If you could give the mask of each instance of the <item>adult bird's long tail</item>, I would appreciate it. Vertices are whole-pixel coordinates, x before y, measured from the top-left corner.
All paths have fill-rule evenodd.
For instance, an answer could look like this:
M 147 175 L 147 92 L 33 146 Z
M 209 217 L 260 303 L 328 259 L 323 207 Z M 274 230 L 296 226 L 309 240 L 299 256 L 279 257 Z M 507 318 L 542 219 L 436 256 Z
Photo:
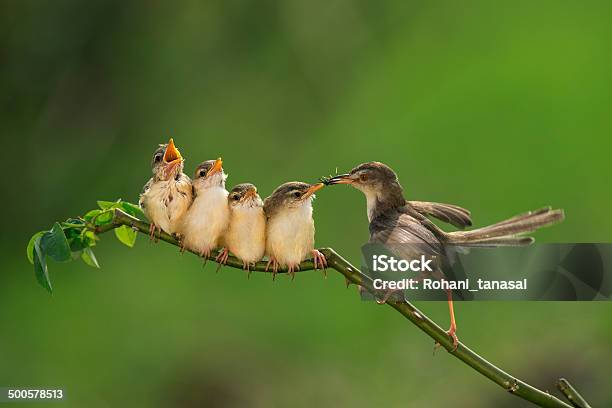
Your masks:
M 552 210 L 549 206 L 541 209 L 528 212 L 488 226 L 468 231 L 458 231 L 447 233 L 448 243 L 461 246 L 476 247 L 499 246 L 521 246 L 528 245 L 534 242 L 534 238 L 522 235 L 535 231 L 540 228 L 554 224 L 564 219 L 564 212 L 560 209 Z

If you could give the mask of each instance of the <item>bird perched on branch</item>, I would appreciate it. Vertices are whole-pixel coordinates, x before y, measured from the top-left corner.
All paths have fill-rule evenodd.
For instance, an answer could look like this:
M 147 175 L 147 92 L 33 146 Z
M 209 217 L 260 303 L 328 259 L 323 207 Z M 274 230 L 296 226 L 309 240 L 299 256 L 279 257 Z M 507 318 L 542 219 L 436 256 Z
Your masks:
M 563 211 L 546 208 L 520 215 L 492 225 L 468 231 L 445 232 L 430 221 L 426 216 L 432 216 L 460 227 L 471 225 L 470 213 L 460 207 L 446 204 L 406 201 L 403 195 L 403 190 L 394 171 L 385 164 L 378 162 L 368 162 L 354 168 L 348 173 L 323 180 L 327 184 L 348 184 L 363 192 L 366 197 L 370 236 L 370 242 L 384 244 L 405 259 L 412 259 L 422 254 L 434 257 L 444 257 L 446 253 L 444 245 L 467 246 L 517 246 L 531 244 L 535 239 L 524 235 L 542 227 L 562 221 L 564 217 Z M 458 343 L 452 298 L 452 293 L 448 291 L 448 298 L 451 323 L 448 333 L 456 347 Z
M 230 218 L 229 225 L 222 238 L 223 243 L 225 246 L 219 255 L 218 261 L 223 264 L 227 262 L 229 251 L 243 262 L 243 269 L 250 271 L 250 265 L 262 259 L 265 251 L 266 233 L 266 218 L 264 213 L 263 204 L 255 186 L 249 183 L 244 183 L 235 186 L 230 192 L 228 197 L 228 201 L 230 212 Z
M 266 271 L 271 265 L 274 277 L 279 267 L 287 267 L 293 279 L 300 263 L 310 255 L 312 255 L 315 268 L 325 268 L 328 264 L 323 254 L 314 248 L 314 241 L 315 229 L 312 214 L 313 209 L 312 204 L 315 192 L 325 185 L 321 183 L 313 184 L 298 182 L 288 182 L 276 188 L 272 194 L 264 200 L 264 211 L 267 217 L 266 238 L 266 250 L 269 260 Z
M 209 160 L 200 164 L 196 169 L 193 181 L 194 198 L 191 206 L 185 215 L 180 230 L 182 237 L 182 244 L 184 248 L 188 248 L 206 258 L 210 257 L 212 250 L 218 247 L 220 239 L 227 229 L 229 224 L 230 214 L 228 203 L 228 193 L 224 186 L 227 176 L 224 172 L 221 158 L 214 160 Z
M 151 164 L 153 176 L 145 185 L 139 199 L 139 205 L 151 223 L 150 236 L 152 240 L 156 230 L 162 230 L 170 234 L 175 234 L 187 210 L 192 202 L 192 184 L 190 178 L 183 173 L 184 160 L 171 137 L 167 144 L 159 145 L 153 156 Z

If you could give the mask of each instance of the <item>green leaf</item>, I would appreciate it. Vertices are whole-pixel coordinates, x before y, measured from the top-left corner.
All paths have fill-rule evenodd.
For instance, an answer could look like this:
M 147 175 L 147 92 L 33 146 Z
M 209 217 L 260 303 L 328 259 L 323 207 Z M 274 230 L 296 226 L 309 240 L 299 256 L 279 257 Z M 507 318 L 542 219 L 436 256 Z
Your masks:
M 101 210 L 97 209 L 95 209 L 86 213 L 83 218 L 87 221 L 89 222 L 96 217 L 101 213 Z
M 85 246 L 91 247 L 96 245 L 96 241 L 99 239 L 95 234 L 94 232 L 89 230 L 85 230 L 83 236 L 83 241 L 85 244 Z
M 66 237 L 69 241 L 73 238 L 79 236 L 80 236 L 81 233 L 83 228 L 81 227 L 76 228 L 72 227 L 68 227 L 62 226 L 64 233 Z
M 73 260 L 79 259 L 81 255 L 81 251 L 85 248 L 90 246 L 85 235 L 86 229 L 78 229 L 70 228 L 64 230 L 72 253 L 70 258 Z
M 145 220 L 147 219 L 144 213 L 140 207 L 134 204 L 127 202 L 121 202 L 121 208 L 128 214 L 132 216 L 141 220 Z
M 103 210 L 113 209 L 114 208 L 118 208 L 119 204 L 120 204 L 120 200 L 116 201 L 117 202 L 105 201 L 100 200 L 98 201 L 97 202 L 98 206 Z
M 27 257 L 30 263 L 34 265 L 34 245 L 35 241 L 43 235 L 46 231 L 39 231 L 33 235 L 28 243 L 27 248 Z
M 47 231 L 41 236 L 40 243 L 40 247 L 44 253 L 53 259 L 60 262 L 69 260 L 71 257 L 71 252 L 69 244 L 65 235 L 59 223 L 56 222 L 51 231 Z
M 82 253 L 81 255 L 81 259 L 88 265 L 99 269 L 99 265 L 94 253 L 91 249 L 92 248 L 85 248 Z
M 122 227 L 115 228 L 115 234 L 119 241 L 123 243 L 129 247 L 133 247 L 137 237 L 137 233 L 131 228 L 125 225 L 121 226 Z
M 82 235 L 80 234 L 72 238 L 69 238 L 69 242 L 70 248 L 72 252 L 76 252 L 80 251 L 89 246 Z
M 97 226 L 106 225 L 111 223 L 113 219 L 113 211 L 111 210 L 103 210 L 95 219 L 94 224 Z
M 35 275 L 39 284 L 52 294 L 52 286 L 49 277 L 45 254 L 40 244 L 41 238 L 36 240 L 34 244 L 34 265 Z

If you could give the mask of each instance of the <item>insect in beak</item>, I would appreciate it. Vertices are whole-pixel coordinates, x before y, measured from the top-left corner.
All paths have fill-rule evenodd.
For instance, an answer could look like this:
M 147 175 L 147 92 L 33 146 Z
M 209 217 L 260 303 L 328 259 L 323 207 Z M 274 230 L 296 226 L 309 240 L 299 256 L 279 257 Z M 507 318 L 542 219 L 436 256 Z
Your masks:
M 325 184 L 329 185 L 340 184 L 351 184 L 355 181 L 350 177 L 350 174 L 346 173 L 347 174 L 343 174 L 335 176 L 326 180 Z

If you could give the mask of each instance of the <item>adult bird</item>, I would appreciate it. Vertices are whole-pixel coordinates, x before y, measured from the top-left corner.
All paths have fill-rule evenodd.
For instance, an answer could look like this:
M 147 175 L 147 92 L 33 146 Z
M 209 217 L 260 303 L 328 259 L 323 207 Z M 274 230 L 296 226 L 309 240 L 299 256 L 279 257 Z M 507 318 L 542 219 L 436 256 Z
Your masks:
M 150 232 L 151 240 L 154 237 L 156 230 L 164 231 L 169 234 L 175 234 L 179 227 L 186 212 L 193 200 L 192 191 L 192 184 L 190 178 L 183 173 L 184 160 L 171 137 L 167 144 L 161 144 L 155 152 L 152 159 L 151 165 L 153 176 L 145 185 L 139 199 L 139 205 L 151 223 Z
M 182 246 L 198 253 L 202 256 L 208 258 L 213 250 L 219 246 L 220 239 L 229 226 L 230 214 L 228 203 L 228 193 L 225 187 L 226 175 L 223 169 L 221 158 L 214 160 L 209 160 L 202 163 L 196 168 L 193 183 L 194 198 L 191 206 L 184 217 L 180 232 L 182 236 Z
M 264 211 L 267 217 L 266 238 L 266 250 L 269 260 L 266 270 L 272 267 L 273 279 L 279 268 L 286 266 L 293 280 L 300 263 L 310 255 L 312 255 L 315 268 L 325 268 L 328 264 L 323 254 L 314 248 L 315 226 L 314 226 L 312 201 L 315 197 L 314 193 L 325 185 L 321 183 L 311 184 L 300 182 L 288 182 L 276 188 L 272 194 L 264 200 Z
M 447 255 L 446 246 L 518 246 L 531 244 L 535 239 L 522 235 L 563 220 L 564 214 L 562 210 L 553 210 L 546 208 L 526 213 L 492 225 L 468 231 L 445 232 L 430 221 L 426 216 L 432 216 L 462 227 L 470 225 L 471 221 L 468 211 L 456 206 L 444 204 L 408 201 L 404 198 L 403 191 L 396 174 L 389 166 L 379 162 L 367 162 L 359 165 L 346 174 L 339 175 L 325 180 L 325 184 L 348 184 L 363 192 L 366 197 L 370 236 L 370 242 L 383 244 L 404 259 L 414 259 L 421 255 L 443 260 Z M 451 291 L 447 291 L 450 317 L 450 327 L 447 332 L 452 339 L 455 349 L 458 344 L 457 331 Z

